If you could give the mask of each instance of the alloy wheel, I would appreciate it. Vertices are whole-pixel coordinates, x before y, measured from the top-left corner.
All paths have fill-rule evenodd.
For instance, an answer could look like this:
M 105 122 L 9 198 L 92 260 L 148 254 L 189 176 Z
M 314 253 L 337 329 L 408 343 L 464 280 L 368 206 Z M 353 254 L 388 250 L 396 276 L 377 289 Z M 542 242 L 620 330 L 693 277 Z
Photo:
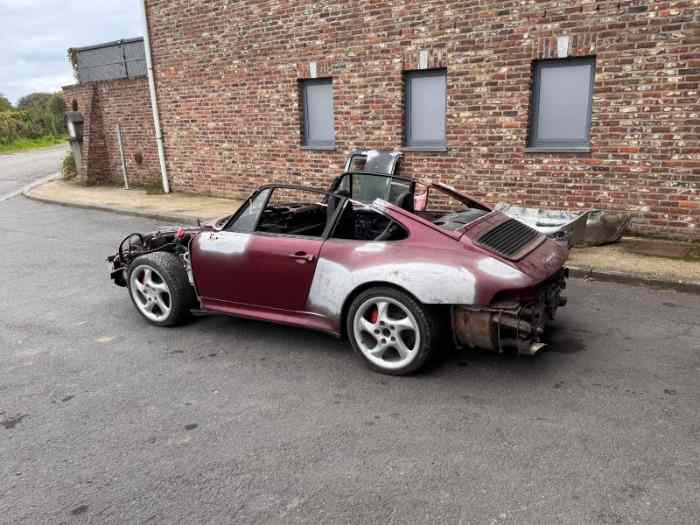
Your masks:
M 160 273 L 150 266 L 142 265 L 137 267 L 131 272 L 130 283 L 130 290 L 135 303 L 140 312 L 147 318 L 156 322 L 160 322 L 166 319 L 170 314 L 172 306 L 172 298 L 170 290 L 166 282 Z
M 360 305 L 356 312 L 353 322 L 354 338 L 360 350 L 369 361 L 382 368 L 389 369 L 397 369 L 405 367 L 416 357 L 421 344 L 419 328 L 416 319 L 409 309 L 398 301 L 389 297 L 372 297 Z

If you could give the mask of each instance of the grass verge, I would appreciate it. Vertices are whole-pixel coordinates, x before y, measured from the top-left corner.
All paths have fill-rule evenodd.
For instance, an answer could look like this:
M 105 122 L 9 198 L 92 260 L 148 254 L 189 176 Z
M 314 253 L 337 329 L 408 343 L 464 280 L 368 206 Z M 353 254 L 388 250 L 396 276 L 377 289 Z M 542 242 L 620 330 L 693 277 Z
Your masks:
M 62 144 L 67 142 L 67 136 L 46 136 L 33 139 L 20 139 L 8 144 L 0 144 L 0 154 L 13 153 L 28 150 L 38 149 L 50 147 Z

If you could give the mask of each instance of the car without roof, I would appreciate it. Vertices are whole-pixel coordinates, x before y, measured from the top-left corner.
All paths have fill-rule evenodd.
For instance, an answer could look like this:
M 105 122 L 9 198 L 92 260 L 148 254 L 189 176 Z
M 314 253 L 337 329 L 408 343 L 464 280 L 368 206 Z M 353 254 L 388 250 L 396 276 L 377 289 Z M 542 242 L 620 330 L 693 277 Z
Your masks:
M 179 324 L 190 312 L 236 316 L 319 330 L 346 338 L 372 369 L 396 376 L 420 370 L 441 344 L 455 343 L 459 346 L 531 355 L 540 351 L 546 325 L 566 301 L 562 294 L 566 284 L 568 247 L 448 186 L 422 183 L 399 175 L 400 154 L 353 152 L 343 174 L 325 191 L 301 186 L 275 184 L 259 187 L 234 214 L 200 227 L 131 235 L 122 241 L 116 254 L 108 259 L 112 265 L 111 277 L 117 285 L 128 287 L 133 304 L 146 320 L 161 327 Z

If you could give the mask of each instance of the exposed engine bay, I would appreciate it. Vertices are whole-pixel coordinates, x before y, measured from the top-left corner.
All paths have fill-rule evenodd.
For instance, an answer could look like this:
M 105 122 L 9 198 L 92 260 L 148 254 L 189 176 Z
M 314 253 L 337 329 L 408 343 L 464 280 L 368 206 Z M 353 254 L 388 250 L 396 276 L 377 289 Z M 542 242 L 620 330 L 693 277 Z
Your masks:
M 182 262 L 191 283 L 193 282 L 188 247 L 192 236 L 202 228 L 190 229 L 179 228 L 175 230 L 157 231 L 145 234 L 133 233 L 124 238 L 119 245 L 117 254 L 107 258 L 107 262 L 112 263 L 112 271 L 109 275 L 116 285 L 123 287 L 127 286 L 126 273 L 132 262 L 139 256 L 157 252 L 167 252 L 175 254 Z

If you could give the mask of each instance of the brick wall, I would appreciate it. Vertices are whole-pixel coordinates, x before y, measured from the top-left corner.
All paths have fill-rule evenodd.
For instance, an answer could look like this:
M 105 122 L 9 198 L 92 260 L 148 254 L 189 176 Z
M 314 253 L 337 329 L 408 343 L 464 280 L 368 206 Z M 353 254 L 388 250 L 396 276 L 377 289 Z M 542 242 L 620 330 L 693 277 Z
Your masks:
M 98 121 L 99 113 L 92 110 L 94 103 L 94 86 L 76 86 L 63 87 L 63 94 L 67 110 L 71 110 L 75 108 L 82 113 L 84 118 L 83 127 L 83 142 L 81 146 L 81 155 L 80 178 L 85 182 L 89 181 L 94 182 L 104 170 L 104 164 L 102 163 L 104 146 L 103 141 L 92 139 L 100 125 Z M 92 160 L 89 158 L 92 153 Z
M 338 173 L 349 150 L 357 146 L 400 148 L 402 139 L 403 95 L 402 72 L 416 67 L 420 49 L 428 49 L 430 65 L 448 68 L 447 152 L 405 153 L 404 169 L 408 174 L 444 181 L 492 203 L 501 200 L 544 207 L 597 208 L 633 211 L 635 232 L 699 239 L 700 205 L 700 1 L 522 1 L 348 1 L 304 2 L 296 0 L 255 1 L 149 0 L 148 7 L 153 53 L 169 170 L 175 190 L 241 197 L 264 181 L 279 181 L 325 185 Z M 596 56 L 596 67 L 590 153 L 526 153 L 532 60 L 556 55 L 556 36 L 570 36 L 570 56 Z M 319 76 L 333 76 L 337 151 L 301 150 L 298 80 L 307 76 L 310 61 L 318 62 Z
M 144 77 L 136 79 L 104 81 L 64 87 L 63 91 L 68 109 L 74 100 L 78 103 L 78 109 L 84 116 L 84 139 L 82 147 L 82 175 L 85 182 L 89 184 L 112 182 L 123 184 L 123 180 L 116 131 L 117 125 L 121 125 L 129 183 L 134 185 L 155 184 L 160 183 L 160 172 L 147 81 Z

